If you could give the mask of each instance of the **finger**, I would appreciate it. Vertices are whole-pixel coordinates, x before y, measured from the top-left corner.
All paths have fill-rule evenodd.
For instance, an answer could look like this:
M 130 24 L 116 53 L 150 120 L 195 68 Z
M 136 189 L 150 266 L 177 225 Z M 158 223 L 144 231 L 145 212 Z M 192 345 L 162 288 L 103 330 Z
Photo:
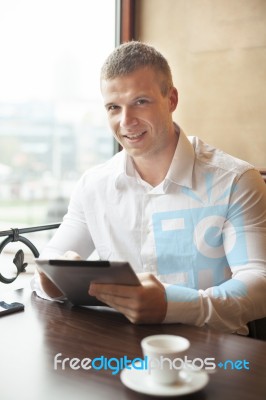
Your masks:
M 124 315 L 127 319 L 133 323 L 139 322 L 139 316 L 132 304 L 132 299 L 127 299 L 119 297 L 115 297 L 110 295 L 100 295 L 97 299 L 106 304 L 110 307 L 114 309 Z
M 144 272 L 145 273 L 138 273 L 137 275 L 139 280 L 142 285 L 153 282 L 159 282 L 158 280 L 153 274 Z
M 119 306 L 119 312 L 122 308 L 123 310 L 132 309 L 136 308 L 139 303 L 139 299 L 141 292 L 141 286 L 137 287 L 132 286 L 116 285 L 102 284 L 92 283 L 89 288 L 89 295 L 94 296 L 99 300 L 105 303 L 114 308 L 118 309 Z
M 96 298 L 114 308 L 118 309 L 119 307 L 119 311 L 121 309 L 126 310 L 132 307 L 132 299 L 121 297 L 117 297 L 112 295 L 106 294 L 101 294 Z
M 140 286 L 119 285 L 115 284 L 103 284 L 92 282 L 90 285 L 89 290 L 89 294 L 93 296 L 106 295 L 124 298 L 130 298 L 136 295 L 136 291 Z

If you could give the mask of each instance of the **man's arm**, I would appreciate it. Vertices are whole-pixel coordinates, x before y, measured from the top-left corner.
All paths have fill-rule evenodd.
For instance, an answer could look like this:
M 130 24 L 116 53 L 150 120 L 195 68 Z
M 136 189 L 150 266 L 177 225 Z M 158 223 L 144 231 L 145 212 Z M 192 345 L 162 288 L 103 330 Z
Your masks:
M 266 317 L 266 186 L 258 172 L 254 170 L 248 170 L 239 180 L 236 185 L 236 189 L 231 196 L 227 218 L 223 230 L 223 239 L 225 251 L 232 275 L 230 279 L 217 286 L 210 287 L 205 290 L 197 290 L 171 285 L 166 286 L 166 292 L 168 304 L 168 309 L 165 322 L 176 322 L 177 318 L 181 322 L 201 326 L 205 324 L 221 331 L 228 332 L 248 333 L 245 325 L 250 321 Z M 230 251 L 235 240 L 234 252 Z
M 162 321 L 171 323 L 178 322 L 201 326 L 206 324 L 220 331 L 246 333 L 245 327 L 246 323 L 252 320 L 266 317 L 266 194 L 265 185 L 256 171 L 247 171 L 237 184 L 237 190 L 232 199 L 232 204 L 239 203 L 242 207 L 232 207 L 224 231 L 224 240 L 225 252 L 230 246 L 233 232 L 232 223 L 237 229 L 237 235 L 245 235 L 245 241 L 238 241 L 236 245 L 240 246 L 234 254 L 238 254 L 238 260 L 230 258 L 230 254 L 228 250 L 228 260 L 232 273 L 232 278 L 220 285 L 203 290 L 197 290 L 176 285 L 165 285 L 159 284 L 158 280 L 151 275 L 144 275 L 141 288 L 137 289 L 124 286 L 92 284 L 89 293 L 120 311 L 130 320 L 135 323 L 157 323 Z M 241 264 L 244 251 L 247 255 L 247 259 Z M 241 248 L 244 242 L 247 248 Z
M 87 226 L 81 202 L 83 188 L 81 179 L 77 184 L 70 201 L 67 214 L 65 216 L 62 223 L 55 233 L 55 234 L 42 251 L 41 250 L 40 258 L 45 259 L 56 259 L 60 258 L 73 259 L 86 259 L 94 250 L 94 245 Z M 34 278 L 32 285 L 33 289 L 42 297 L 46 297 L 45 294 L 52 298 L 56 298 L 62 296 L 62 294 L 58 288 L 50 281 L 44 273 L 39 272 Z

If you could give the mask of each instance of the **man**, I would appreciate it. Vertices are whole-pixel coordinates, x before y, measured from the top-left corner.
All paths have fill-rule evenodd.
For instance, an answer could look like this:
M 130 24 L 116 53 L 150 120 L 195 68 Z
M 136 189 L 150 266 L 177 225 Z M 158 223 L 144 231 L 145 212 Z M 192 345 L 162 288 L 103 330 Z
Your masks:
M 121 261 L 129 261 L 139 277 L 142 286 L 136 287 L 93 283 L 88 289 L 89 293 L 122 313 L 133 323 L 147 323 L 178 322 L 202 326 L 206 324 L 221 331 L 248 334 L 246 322 L 266 316 L 266 196 L 265 185 L 258 172 L 246 162 L 234 158 L 205 144 L 196 137 L 187 138 L 180 128 L 172 121 L 172 114 L 178 103 L 178 95 L 172 81 L 171 71 L 165 58 L 153 48 L 138 42 L 130 42 L 117 47 L 103 65 L 101 73 L 101 90 L 111 129 L 123 150 L 107 162 L 86 172 L 78 183 L 70 202 L 68 212 L 54 237 L 41 254 L 46 257 L 80 257 L 85 259 L 96 249 L 101 259 Z M 57 297 L 62 293 L 41 273 L 41 286 L 50 297 Z

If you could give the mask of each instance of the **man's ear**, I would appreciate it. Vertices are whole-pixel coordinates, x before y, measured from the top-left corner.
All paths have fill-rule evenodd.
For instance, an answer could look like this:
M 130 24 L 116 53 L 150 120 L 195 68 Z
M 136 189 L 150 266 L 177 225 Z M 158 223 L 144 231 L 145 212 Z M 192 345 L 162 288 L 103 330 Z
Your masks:
M 174 87 L 172 87 L 169 91 L 168 97 L 169 99 L 169 111 L 171 112 L 175 111 L 176 108 L 178 103 L 178 92 L 176 88 Z

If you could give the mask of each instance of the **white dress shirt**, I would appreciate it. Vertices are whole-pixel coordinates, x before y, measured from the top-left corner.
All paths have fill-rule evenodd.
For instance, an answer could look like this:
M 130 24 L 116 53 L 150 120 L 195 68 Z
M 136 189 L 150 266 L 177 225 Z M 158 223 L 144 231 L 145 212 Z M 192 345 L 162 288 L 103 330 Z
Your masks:
M 165 286 L 168 305 L 165 322 L 178 322 L 202 326 L 206 324 L 221 331 L 247 334 L 246 322 L 266 316 L 266 192 L 265 185 L 259 173 L 250 165 L 204 143 L 196 137 L 188 137 L 181 131 L 177 147 L 170 168 L 164 181 L 154 187 L 143 181 L 135 170 L 133 161 L 124 150 L 105 163 L 87 171 L 78 182 L 71 198 L 68 211 L 60 227 L 40 256 L 54 258 L 70 250 L 77 251 L 85 260 L 96 249 L 101 259 L 117 261 L 129 261 L 136 272 L 148 272 L 154 274 Z

